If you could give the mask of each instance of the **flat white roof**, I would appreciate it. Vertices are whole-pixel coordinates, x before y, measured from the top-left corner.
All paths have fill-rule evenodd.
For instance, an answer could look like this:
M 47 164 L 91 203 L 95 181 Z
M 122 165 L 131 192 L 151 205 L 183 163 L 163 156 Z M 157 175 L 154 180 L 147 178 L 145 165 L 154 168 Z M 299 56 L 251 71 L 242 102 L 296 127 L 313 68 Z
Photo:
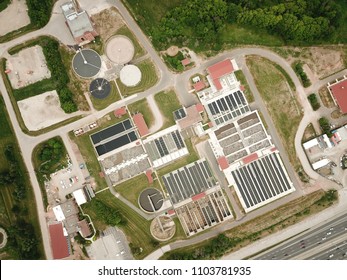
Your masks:
M 306 150 L 311 148 L 317 145 L 318 145 L 318 141 L 317 138 L 315 138 L 313 139 L 308 141 L 304 143 L 303 144 L 304 149 L 306 149 Z
M 320 168 L 325 166 L 330 163 L 330 160 L 328 159 L 323 159 L 321 160 L 316 162 L 312 164 L 312 168 L 315 170 L 319 169 Z
M 59 222 L 65 220 L 65 216 L 60 205 L 53 207 L 53 211 L 58 222 L 59 220 Z
M 87 202 L 87 200 L 84 194 L 83 189 L 80 189 L 75 191 L 74 190 L 73 195 L 78 205 L 81 205 Z

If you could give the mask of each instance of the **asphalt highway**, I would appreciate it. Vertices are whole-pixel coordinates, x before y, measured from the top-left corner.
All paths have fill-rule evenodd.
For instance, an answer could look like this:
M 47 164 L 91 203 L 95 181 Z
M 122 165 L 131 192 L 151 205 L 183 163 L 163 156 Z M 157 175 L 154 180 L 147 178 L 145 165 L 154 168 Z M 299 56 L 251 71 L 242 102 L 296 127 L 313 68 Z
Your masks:
M 347 260 L 347 238 L 346 240 L 336 243 L 328 248 L 306 259 L 313 260 Z
M 329 250 L 336 247 L 333 240 L 339 238 L 340 242 L 344 242 L 344 239 L 347 240 L 347 213 L 340 216 L 307 231 L 297 236 L 254 258 L 258 260 L 268 260 L 305 259 L 313 259 L 310 256 L 310 250 L 316 252 L 318 259 L 321 256 L 325 257 Z

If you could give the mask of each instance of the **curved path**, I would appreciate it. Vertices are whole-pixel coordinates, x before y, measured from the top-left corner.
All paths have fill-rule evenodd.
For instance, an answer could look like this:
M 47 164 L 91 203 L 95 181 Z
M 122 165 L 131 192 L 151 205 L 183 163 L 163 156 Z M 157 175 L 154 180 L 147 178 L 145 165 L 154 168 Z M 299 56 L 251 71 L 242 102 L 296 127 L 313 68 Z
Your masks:
M 27 167 L 31 182 L 34 192 L 42 234 L 43 242 L 47 259 L 51 259 L 52 255 L 42 199 L 39 185 L 36 177 L 31 159 L 32 150 L 39 143 L 55 136 L 61 136 L 66 142 L 68 132 L 98 119 L 113 110 L 122 106 L 130 104 L 143 98 L 146 98 L 171 87 L 175 87 L 177 93 L 182 104 L 188 106 L 197 103 L 195 95 L 188 93 L 187 87 L 189 77 L 198 72 L 202 72 L 209 66 L 223 59 L 232 57 L 236 59 L 240 66 L 245 72 L 246 77 L 256 95 L 258 95 L 253 79 L 249 72 L 244 59 L 245 55 L 258 55 L 266 58 L 278 64 L 286 71 L 293 81 L 297 89 L 297 94 L 304 111 L 304 117 L 300 124 L 295 140 L 296 151 L 306 173 L 312 178 L 325 184 L 327 180 L 313 171 L 306 157 L 301 144 L 301 138 L 306 127 L 311 120 L 311 116 L 314 115 L 306 97 L 306 93 L 288 62 L 278 55 L 268 50 L 259 48 L 243 48 L 237 49 L 223 53 L 200 64 L 196 67 L 180 75 L 174 75 L 167 68 L 156 52 L 147 38 L 127 10 L 119 0 L 103 2 L 112 4 L 118 9 L 128 26 L 133 32 L 147 52 L 157 67 L 160 75 L 159 81 L 155 86 L 144 92 L 128 97 L 110 105 L 105 109 L 97 112 L 87 113 L 85 117 L 72 123 L 38 136 L 33 137 L 23 133 L 19 125 L 13 108 L 2 79 L 0 79 L 0 88 L 20 146 L 24 161 Z M 0 57 L 4 56 L 9 48 L 37 36 L 44 35 L 52 35 L 65 44 L 73 44 L 69 33 L 63 32 L 56 26 L 65 26 L 64 20 L 60 10 L 60 5 L 66 0 L 59 0 L 55 5 L 51 19 L 47 26 L 39 30 L 26 34 L 21 37 L 0 45 Z M 214 228 L 210 231 L 185 241 L 178 241 L 172 247 L 179 247 L 198 242 L 203 238 L 211 237 L 231 227 L 230 224 L 224 224 Z M 251 219 L 260 214 L 257 210 L 247 215 L 243 220 L 232 223 L 233 226 Z M 267 206 L 263 207 L 261 211 L 268 211 L 277 207 L 285 200 L 280 200 Z M 276 129 L 273 126 L 270 130 L 273 138 L 277 138 L 276 145 L 282 146 L 281 142 L 278 137 Z M 284 198 L 289 201 L 301 195 L 296 192 Z M 264 105 L 257 104 L 261 111 L 266 110 Z M 267 116 L 266 123 L 272 124 L 271 118 Z M 280 151 L 286 162 L 286 155 L 285 151 Z M 292 170 L 287 161 L 287 167 Z M 329 186 L 334 185 L 330 180 Z M 297 177 L 292 172 L 292 176 Z M 80 1 L 83 7 L 83 1 Z

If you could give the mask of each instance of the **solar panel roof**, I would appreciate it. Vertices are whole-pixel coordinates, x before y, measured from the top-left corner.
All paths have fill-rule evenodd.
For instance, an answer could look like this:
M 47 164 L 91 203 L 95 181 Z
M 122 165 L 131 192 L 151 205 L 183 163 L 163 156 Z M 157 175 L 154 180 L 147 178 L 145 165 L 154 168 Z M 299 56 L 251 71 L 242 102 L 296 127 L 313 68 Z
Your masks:
M 217 182 L 213 176 L 209 166 L 205 159 L 201 159 L 163 176 L 163 181 L 173 203 L 174 204 L 184 200 L 202 192 L 217 185 Z
M 241 197 L 240 198 L 245 209 L 254 209 L 295 190 L 293 185 L 285 169 L 281 159 L 278 153 L 272 153 L 241 167 L 231 172 L 236 184 L 237 190 Z

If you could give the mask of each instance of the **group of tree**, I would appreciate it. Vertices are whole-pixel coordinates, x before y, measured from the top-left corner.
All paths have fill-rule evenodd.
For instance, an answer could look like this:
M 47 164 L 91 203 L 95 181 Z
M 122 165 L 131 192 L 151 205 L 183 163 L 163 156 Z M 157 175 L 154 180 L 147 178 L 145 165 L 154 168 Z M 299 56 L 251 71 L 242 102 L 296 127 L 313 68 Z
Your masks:
M 311 105 L 313 110 L 315 111 L 319 109 L 320 108 L 320 104 L 317 98 L 317 95 L 314 93 L 313 93 L 309 95 L 308 98 L 309 101 Z
M 226 252 L 235 246 L 240 242 L 240 238 L 230 238 L 223 234 L 219 234 L 218 236 L 214 238 L 205 246 L 200 246 L 188 252 L 175 252 L 169 253 L 168 259 L 179 260 L 189 260 L 210 259 L 217 259 L 224 255 Z
M 48 22 L 50 18 L 52 11 L 53 6 L 55 1 L 53 0 L 26 0 L 26 1 L 28 8 L 28 13 L 31 23 L 32 24 L 40 28 L 41 27 L 45 26 Z
M 8 243 L 7 247 L 15 254 L 15 259 L 30 260 L 36 260 L 40 258 L 40 253 L 38 249 L 39 243 L 35 233 L 34 227 L 29 223 L 28 223 L 23 219 L 18 219 L 15 224 L 8 228 Z
M 21 169 L 18 164 L 15 153 L 14 148 L 12 145 L 8 145 L 10 146 L 7 146 L 4 152 L 6 159 L 8 163 L 8 168 L 1 172 L 0 175 L 0 186 L 13 186 L 13 195 L 15 199 L 19 201 L 23 200 L 26 196 L 26 188 L 23 176 L 21 173 Z
M 62 160 L 66 153 L 65 154 L 65 149 L 61 139 L 56 137 L 49 140 L 44 143 L 43 143 L 38 152 L 38 156 L 41 163 L 40 170 L 40 172 L 48 174 L 49 174 L 55 171 L 51 169 L 53 168 Z
M 330 124 L 328 119 L 324 117 L 323 117 L 319 119 L 319 123 L 322 130 L 323 135 L 324 134 L 328 134 L 327 135 L 329 138 L 333 136 L 332 132 L 331 134 L 331 129 Z
M 73 98 L 73 94 L 69 88 L 68 84 L 70 80 L 65 67 L 62 61 L 61 55 L 59 51 L 59 43 L 52 39 L 48 38 L 41 44 L 47 63 L 47 65 L 51 73 L 51 78 L 55 81 L 56 85 L 56 89 L 60 100 L 61 106 L 65 113 L 69 113 L 73 112 L 77 110 L 77 106 Z
M 172 68 L 178 71 L 182 71 L 184 70 L 184 66 L 183 66 L 181 61 L 184 59 L 184 54 L 183 56 L 182 52 L 178 52 L 178 54 L 172 57 L 168 55 L 165 56 L 164 59 Z
M 299 61 L 295 61 L 293 65 L 294 70 L 301 80 L 304 87 L 308 87 L 312 84 L 311 83 L 308 77 L 303 68 L 303 66 L 301 62 Z
M 284 0 L 185 0 L 181 5 L 168 11 L 158 26 L 153 27 L 151 34 L 154 40 L 161 47 L 174 43 L 181 43 L 187 40 L 195 39 L 206 44 L 210 42 L 218 42 L 218 36 L 223 29 L 226 23 L 233 23 L 242 26 L 248 26 L 265 30 L 272 34 L 280 36 L 286 41 L 291 41 L 297 43 L 308 43 L 323 39 L 334 33 L 340 22 L 340 6 L 332 0 L 294 0 L 290 1 Z
M 125 221 L 119 211 L 115 209 L 110 207 L 101 201 L 96 199 L 94 199 L 91 203 L 93 204 L 94 210 L 98 218 L 106 224 L 111 226 L 122 225 L 126 222 Z

